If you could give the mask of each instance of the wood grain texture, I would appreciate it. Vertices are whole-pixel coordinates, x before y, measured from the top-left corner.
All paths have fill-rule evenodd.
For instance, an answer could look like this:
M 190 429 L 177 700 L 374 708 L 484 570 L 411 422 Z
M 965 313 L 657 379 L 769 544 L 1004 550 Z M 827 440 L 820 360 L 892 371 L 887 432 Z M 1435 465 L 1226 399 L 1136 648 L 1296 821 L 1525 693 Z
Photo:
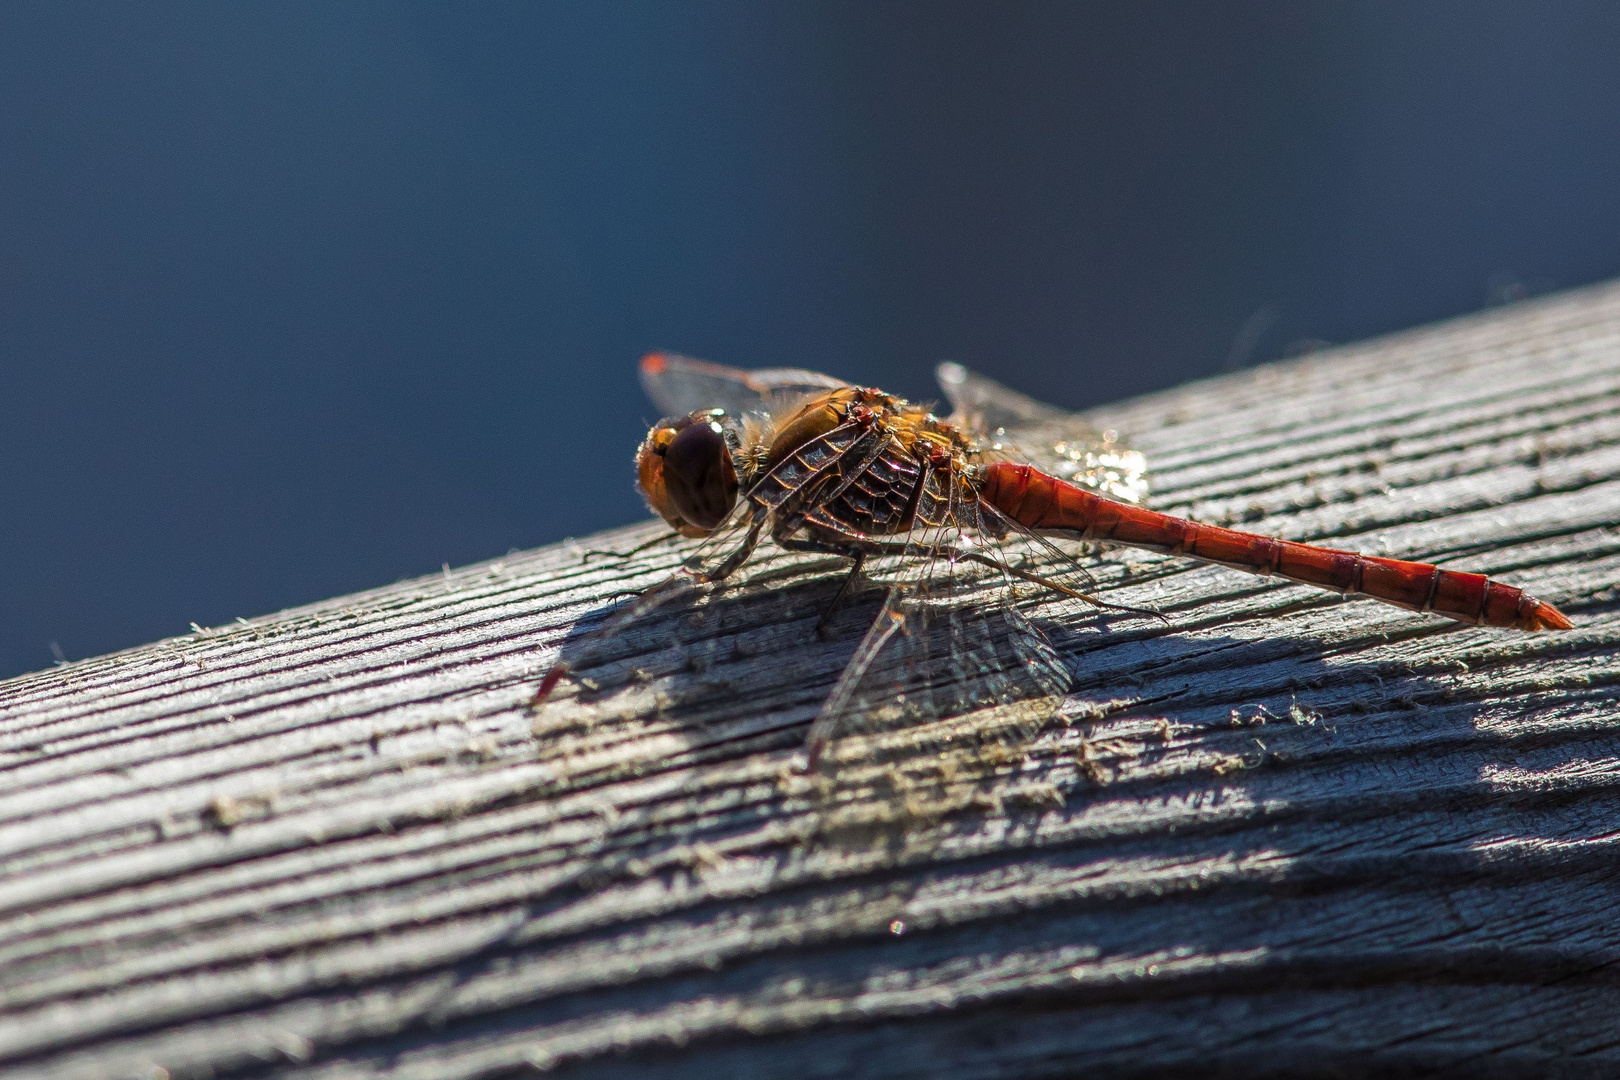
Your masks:
M 1019 753 L 905 769 L 847 767 L 839 805 L 786 767 L 875 605 L 856 602 L 822 641 L 811 630 L 838 577 L 827 565 L 768 553 L 753 584 L 653 618 L 594 658 L 592 685 L 532 715 L 525 702 L 552 659 L 679 560 L 672 547 L 627 560 L 583 557 L 583 548 L 624 548 L 653 534 L 642 525 L 0 683 L 0 1072 L 19 1077 L 953 1076 L 1389 1074 L 1588 1075 L 1620 1072 L 1620 709 L 1620 286 L 1606 285 L 1194 385 L 1099 412 L 1150 456 L 1157 509 L 1291 538 L 1490 573 L 1560 605 L 1577 627 L 1558 636 L 1472 628 L 1136 551 L 1103 553 L 1093 569 L 1107 600 L 1158 607 L 1171 621 L 1096 616 L 1063 599 L 1034 608 L 1076 675 L 1063 718 Z

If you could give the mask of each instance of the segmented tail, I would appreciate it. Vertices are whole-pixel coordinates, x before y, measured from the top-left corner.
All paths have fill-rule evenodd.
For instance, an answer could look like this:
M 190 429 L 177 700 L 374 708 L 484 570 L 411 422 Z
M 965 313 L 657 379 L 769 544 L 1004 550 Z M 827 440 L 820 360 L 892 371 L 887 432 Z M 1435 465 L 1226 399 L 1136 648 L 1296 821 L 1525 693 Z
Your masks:
M 1570 630 L 1572 622 L 1554 606 L 1480 574 L 1445 570 L 1431 564 L 1369 556 L 1206 525 L 1110 500 L 1024 464 L 992 463 L 984 467 L 980 498 L 1024 527 L 1199 559 L 1262 575 L 1272 575 L 1349 595 L 1361 595 L 1410 610 L 1439 614 L 1465 623 L 1528 630 Z

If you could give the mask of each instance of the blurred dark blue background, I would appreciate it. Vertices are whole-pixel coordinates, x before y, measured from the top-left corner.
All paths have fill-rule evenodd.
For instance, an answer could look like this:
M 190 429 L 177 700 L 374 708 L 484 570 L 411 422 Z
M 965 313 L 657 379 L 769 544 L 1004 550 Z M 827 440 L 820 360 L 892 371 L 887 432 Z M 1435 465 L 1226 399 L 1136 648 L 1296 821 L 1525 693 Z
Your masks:
M 1620 272 L 1620 4 L 1585 3 L 961 5 L 740 3 L 91 5 L 54 2 L 0 7 L 0 674 L 83 656 L 499 554 L 640 518 L 628 459 L 651 411 L 633 379 L 635 358 L 656 346 L 741 365 L 804 364 L 926 397 L 934 361 L 955 357 L 1056 402 L 1081 407 L 1281 355 L 1309 340 L 1345 341 Z

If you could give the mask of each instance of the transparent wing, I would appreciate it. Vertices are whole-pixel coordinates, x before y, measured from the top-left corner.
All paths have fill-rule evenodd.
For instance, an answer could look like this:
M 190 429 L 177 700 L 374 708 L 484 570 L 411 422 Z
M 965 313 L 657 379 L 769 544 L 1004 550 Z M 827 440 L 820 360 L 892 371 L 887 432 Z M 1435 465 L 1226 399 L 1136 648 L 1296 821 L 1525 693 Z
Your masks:
M 849 385 L 846 381 L 808 370 L 783 368 L 744 370 L 668 353 L 651 353 L 641 360 L 640 375 L 644 390 L 666 416 L 678 416 L 702 409 L 721 408 L 739 416 L 751 413 L 775 414 L 806 396 Z
M 810 767 L 821 774 L 855 778 L 854 789 L 875 770 L 891 777 L 920 762 L 933 769 L 949 758 L 973 771 L 988 746 L 999 752 L 1026 740 L 1055 714 L 1070 686 L 1069 672 L 1043 633 L 1022 614 L 1014 579 L 1000 568 L 1001 554 L 985 548 L 970 534 L 977 524 L 977 505 L 966 503 L 964 486 L 944 472 L 931 470 L 923 477 L 915 528 L 900 549 L 878 560 L 872 576 L 890 589 L 887 600 L 823 706 L 806 741 Z M 946 803 L 951 795 L 935 776 L 935 794 Z
M 967 421 L 986 430 L 1026 425 L 1033 422 L 1060 420 L 1071 417 L 1069 413 L 1015 391 L 956 362 L 944 362 L 936 366 L 936 378 L 954 410 L 953 422 Z
M 936 367 L 936 376 L 954 411 L 951 420 L 984 442 L 988 456 L 1026 462 L 1054 476 L 1084 486 L 1109 497 L 1132 503 L 1141 501 L 1147 493 L 1146 462 L 1141 454 L 1119 443 L 1117 433 L 1098 430 L 1078 416 L 1014 391 L 957 363 L 946 362 Z

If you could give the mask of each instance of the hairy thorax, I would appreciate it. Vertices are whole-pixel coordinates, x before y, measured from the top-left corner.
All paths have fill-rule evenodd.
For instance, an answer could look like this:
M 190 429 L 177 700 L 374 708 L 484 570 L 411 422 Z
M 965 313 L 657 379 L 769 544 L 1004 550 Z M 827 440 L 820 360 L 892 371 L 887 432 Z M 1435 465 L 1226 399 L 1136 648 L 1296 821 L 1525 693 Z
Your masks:
M 824 475 L 814 484 L 814 500 L 806 493 L 803 515 L 795 515 L 791 506 L 782 507 L 789 519 L 798 518 L 811 533 L 831 531 L 868 536 L 904 534 L 914 527 L 925 475 L 959 490 L 961 499 L 976 500 L 971 486 L 979 448 L 957 428 L 907 400 L 866 388 L 848 387 L 810 398 L 762 440 L 756 452 L 758 475 L 822 471 Z M 837 450 L 841 457 L 830 468 L 822 465 L 822 455 Z

